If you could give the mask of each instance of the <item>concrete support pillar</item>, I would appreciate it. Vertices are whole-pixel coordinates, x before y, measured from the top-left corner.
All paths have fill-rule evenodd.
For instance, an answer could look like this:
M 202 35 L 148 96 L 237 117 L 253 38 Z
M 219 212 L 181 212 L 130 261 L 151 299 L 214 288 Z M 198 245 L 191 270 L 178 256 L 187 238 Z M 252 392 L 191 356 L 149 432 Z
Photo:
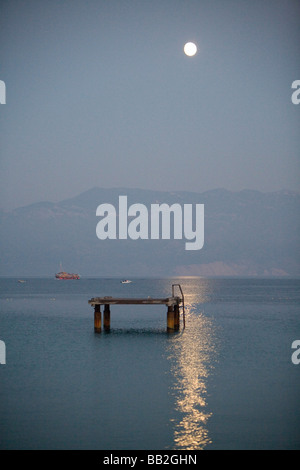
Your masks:
M 109 331 L 110 329 L 110 308 L 109 304 L 105 304 L 104 311 L 104 315 L 103 322 L 104 330 Z
M 100 305 L 98 304 L 95 305 L 94 314 L 94 331 L 97 333 L 101 333 L 101 312 Z
M 171 332 L 175 330 L 175 319 L 174 310 L 173 306 L 168 306 L 167 317 L 167 331 Z

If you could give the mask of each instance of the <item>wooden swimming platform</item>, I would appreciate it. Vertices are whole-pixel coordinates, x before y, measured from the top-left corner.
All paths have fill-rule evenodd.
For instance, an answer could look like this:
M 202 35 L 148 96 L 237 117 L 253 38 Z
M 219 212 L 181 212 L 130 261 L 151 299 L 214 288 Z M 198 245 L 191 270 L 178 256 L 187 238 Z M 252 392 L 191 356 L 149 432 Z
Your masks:
M 103 327 L 105 331 L 110 331 L 110 305 L 167 305 L 167 331 L 171 332 L 180 330 L 180 306 L 183 310 L 183 324 L 185 328 L 184 296 L 180 284 L 172 284 L 172 296 L 164 298 L 114 298 L 109 296 L 92 298 L 88 302 L 94 309 L 94 331 L 97 333 L 101 333 L 102 327 L 101 306 L 104 306 L 103 319 Z M 181 297 L 173 295 L 175 287 L 178 287 L 181 293 Z

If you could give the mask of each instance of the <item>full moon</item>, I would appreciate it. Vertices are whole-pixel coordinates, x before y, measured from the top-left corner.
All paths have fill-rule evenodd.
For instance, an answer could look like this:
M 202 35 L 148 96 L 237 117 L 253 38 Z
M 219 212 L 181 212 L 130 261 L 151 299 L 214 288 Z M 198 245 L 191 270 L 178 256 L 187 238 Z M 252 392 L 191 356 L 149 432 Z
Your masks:
M 197 47 L 196 44 L 192 43 L 193 42 L 189 42 L 184 45 L 184 52 L 187 56 L 191 56 L 190 57 L 195 55 L 197 51 Z

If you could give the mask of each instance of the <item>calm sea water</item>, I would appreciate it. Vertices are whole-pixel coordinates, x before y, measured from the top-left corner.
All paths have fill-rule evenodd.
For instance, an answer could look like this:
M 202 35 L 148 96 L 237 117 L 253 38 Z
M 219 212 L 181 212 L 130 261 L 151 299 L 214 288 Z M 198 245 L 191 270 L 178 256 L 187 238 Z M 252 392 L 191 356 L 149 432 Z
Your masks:
M 0 365 L 0 449 L 102 449 L 106 450 L 247 449 L 300 449 L 300 366 L 291 362 L 291 343 L 300 337 L 300 280 L 273 280 L 177 278 L 173 279 L 134 279 L 132 284 L 122 285 L 119 279 L 82 279 L 78 281 L 59 281 L 52 279 L 26 279 L 27 283 L 18 283 L 16 279 L 0 279 L 0 338 L 6 344 L 6 364 Z M 111 311 L 111 333 L 94 334 L 93 311 L 87 302 L 93 296 L 163 297 L 171 295 L 171 283 L 180 283 L 184 291 L 186 307 L 186 329 L 170 334 L 166 333 L 166 306 L 112 306 Z

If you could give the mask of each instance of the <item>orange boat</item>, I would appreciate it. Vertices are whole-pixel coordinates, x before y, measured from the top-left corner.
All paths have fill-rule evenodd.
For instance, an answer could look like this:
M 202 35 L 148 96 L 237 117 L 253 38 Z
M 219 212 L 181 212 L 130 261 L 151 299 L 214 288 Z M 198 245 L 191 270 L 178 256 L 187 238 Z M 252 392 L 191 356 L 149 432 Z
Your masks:
M 60 264 L 61 271 L 59 273 L 55 274 L 55 278 L 57 279 L 68 280 L 76 279 L 80 279 L 80 278 L 79 274 L 73 273 L 69 273 L 62 270 L 62 265 Z
M 72 279 L 80 279 L 80 277 L 79 275 L 74 273 L 70 273 L 64 272 L 63 271 L 56 274 L 55 275 L 56 278 L 59 279 L 67 280 Z

